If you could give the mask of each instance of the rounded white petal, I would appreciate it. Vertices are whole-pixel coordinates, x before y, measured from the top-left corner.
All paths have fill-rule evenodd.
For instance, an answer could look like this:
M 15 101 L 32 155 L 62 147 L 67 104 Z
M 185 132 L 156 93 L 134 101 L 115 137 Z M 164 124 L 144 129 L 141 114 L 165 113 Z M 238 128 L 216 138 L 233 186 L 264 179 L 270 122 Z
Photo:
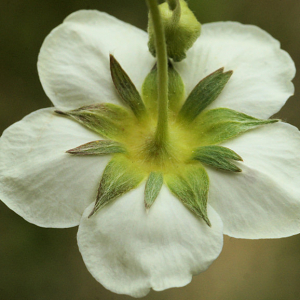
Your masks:
M 86 265 L 89 270 L 96 279 L 108 289 L 116 293 L 127 294 L 136 297 L 144 297 L 152 288 L 158 291 L 173 287 L 179 287 L 188 284 L 191 280 L 192 276 L 206 270 L 219 254 L 223 245 L 222 228 L 222 223 L 219 217 L 210 206 L 207 212 L 213 227 L 208 227 L 204 221 L 197 218 L 176 198 L 170 194 L 169 190 L 164 186 L 155 202 L 147 213 L 144 204 L 144 184 L 109 204 L 90 218 L 86 218 L 93 208 L 92 204 L 85 212 L 79 227 L 78 238 L 79 247 Z
M 182 76 L 185 83 L 188 94 L 201 79 L 218 69 L 224 67 L 226 71 L 233 70 L 233 74 L 229 81 L 220 95 L 207 109 L 222 107 L 233 109 L 259 118 L 268 118 L 279 110 L 284 105 L 286 101 L 294 92 L 294 87 L 291 81 L 295 75 L 295 65 L 288 53 L 280 49 L 280 43 L 266 32 L 256 26 L 250 25 L 243 25 L 239 23 L 231 22 L 216 22 L 218 23 L 203 24 L 201 36 L 187 54 L 187 59 L 176 65 L 179 72 Z
M 120 101 L 113 84 L 111 77 L 109 63 L 109 54 L 113 54 L 130 77 L 139 91 L 144 79 L 154 65 L 154 60 L 148 50 L 147 43 L 148 38 L 146 32 L 106 14 L 96 11 L 81 10 L 68 16 L 63 23 L 52 31 L 45 40 L 41 49 L 38 62 L 38 69 L 41 82 L 46 93 L 55 106 L 67 109 L 77 108 L 86 105 L 95 103 L 108 102 L 119 104 Z
M 297 128 L 285 123 L 277 123 L 252 130 L 233 140 L 222 145 L 234 150 L 245 160 L 238 165 L 243 172 L 235 174 L 207 169 L 210 179 L 210 203 L 221 217 L 224 224 L 224 233 L 230 236 L 240 238 L 279 238 L 293 235 L 300 232 L 300 151 L 300 134 Z
M 29 222 L 45 227 L 69 227 L 78 225 L 84 210 L 95 198 L 103 170 L 109 158 L 105 157 L 85 157 L 73 156 L 64 152 L 84 143 L 99 139 L 97 135 L 71 120 L 55 115 L 54 110 L 49 108 L 40 110 L 27 116 L 22 120 L 14 124 L 5 130 L 0 140 L 0 199 L 9 207 Z

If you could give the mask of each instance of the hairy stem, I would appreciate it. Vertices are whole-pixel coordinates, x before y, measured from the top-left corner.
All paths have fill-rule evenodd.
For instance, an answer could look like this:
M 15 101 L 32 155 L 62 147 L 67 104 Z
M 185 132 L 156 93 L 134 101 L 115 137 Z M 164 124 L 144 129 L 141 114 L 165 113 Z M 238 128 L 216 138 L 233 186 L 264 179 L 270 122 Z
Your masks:
M 168 139 L 168 62 L 164 30 L 158 6 L 157 0 L 146 0 L 149 9 L 154 31 L 155 42 L 156 48 L 157 66 L 158 72 L 158 119 L 157 126 L 155 134 L 155 144 L 160 148 L 164 148 Z
M 179 22 L 181 15 L 181 8 L 180 1 L 178 0 L 167 0 L 170 10 L 174 11 L 173 12 L 173 23 L 176 24 Z

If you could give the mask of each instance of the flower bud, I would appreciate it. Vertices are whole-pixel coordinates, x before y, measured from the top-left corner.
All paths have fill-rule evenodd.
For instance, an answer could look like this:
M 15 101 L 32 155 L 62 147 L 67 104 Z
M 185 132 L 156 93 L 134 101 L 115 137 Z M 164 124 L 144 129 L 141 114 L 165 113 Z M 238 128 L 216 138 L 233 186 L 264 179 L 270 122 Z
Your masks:
M 201 25 L 196 18 L 193 13 L 188 7 L 187 3 L 183 0 L 179 0 L 180 6 L 179 13 L 180 15 L 175 16 L 176 13 L 177 7 L 173 12 L 170 8 L 167 2 L 159 5 L 159 8 L 164 29 L 167 47 L 167 51 L 168 57 L 173 59 L 176 62 L 183 60 L 186 56 L 186 51 L 193 45 L 196 40 L 200 35 L 201 29 Z M 156 56 L 155 40 L 153 26 L 151 18 L 149 17 L 148 31 L 149 35 L 149 40 L 148 44 L 149 50 L 154 57 Z

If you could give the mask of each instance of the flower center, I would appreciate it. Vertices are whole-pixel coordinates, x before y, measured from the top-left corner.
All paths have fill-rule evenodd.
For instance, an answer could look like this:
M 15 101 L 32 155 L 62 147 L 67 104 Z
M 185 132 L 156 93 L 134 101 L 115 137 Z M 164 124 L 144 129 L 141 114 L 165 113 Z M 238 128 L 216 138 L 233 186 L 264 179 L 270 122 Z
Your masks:
M 169 121 L 169 135 L 168 142 L 162 145 L 157 143 L 155 136 L 155 131 L 157 122 L 156 118 L 147 117 L 143 122 L 139 122 L 135 127 L 135 130 L 131 130 L 127 135 L 123 137 L 123 143 L 125 144 L 128 151 L 125 155 L 135 164 L 137 168 L 143 169 L 146 173 L 157 172 L 161 172 L 165 174 L 172 173 L 184 166 L 191 156 L 191 150 L 196 146 L 193 140 L 193 134 L 189 133 L 188 130 L 176 122 L 175 117 L 170 116 Z

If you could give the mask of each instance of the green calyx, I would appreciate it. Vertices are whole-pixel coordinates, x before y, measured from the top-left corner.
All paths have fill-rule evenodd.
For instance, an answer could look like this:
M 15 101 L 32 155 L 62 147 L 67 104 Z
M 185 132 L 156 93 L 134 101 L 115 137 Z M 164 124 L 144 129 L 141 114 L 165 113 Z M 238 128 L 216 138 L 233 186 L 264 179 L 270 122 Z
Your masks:
M 168 106 L 170 111 L 177 113 L 181 107 L 185 97 L 185 87 L 181 77 L 172 64 L 169 60 L 168 67 Z M 142 97 L 147 108 L 151 113 L 157 115 L 158 109 L 158 74 L 157 65 L 155 65 L 146 78 L 143 84 L 142 89 Z
M 258 119 L 242 113 L 226 108 L 219 108 L 205 111 L 196 119 L 192 126 L 192 130 L 196 137 L 202 145 L 216 145 L 226 141 L 227 140 L 235 137 L 247 131 L 255 128 L 258 126 L 270 124 L 275 123 L 279 121 L 278 119 L 270 119 L 268 120 Z
M 201 28 L 201 24 L 197 20 L 185 1 L 181 0 L 176 0 L 166 2 L 159 5 L 159 8 L 164 29 L 166 40 L 167 49 L 168 57 L 172 59 L 177 62 L 182 60 L 186 57 L 186 53 L 188 49 L 190 49 L 196 40 L 200 36 Z M 152 20 L 149 18 L 148 28 L 149 40 L 148 44 L 149 50 L 154 57 L 156 56 L 155 40 Z
M 110 140 L 96 140 L 98 141 L 93 141 L 82 145 L 72 149 L 68 150 L 67 153 L 75 155 L 103 155 L 119 153 L 126 153 L 126 149 L 125 149 L 124 145 L 118 142 Z
M 204 220 L 208 226 L 211 226 L 207 213 L 207 204 L 209 185 L 209 179 L 207 173 L 204 168 L 200 165 L 192 164 L 187 164 L 184 169 L 180 170 L 180 172 L 167 176 L 166 183 L 172 193 L 181 200 L 184 205 L 196 215 Z
M 214 72 L 206 77 L 200 81 L 192 91 L 186 100 L 179 113 L 179 118 L 187 122 L 191 122 L 210 104 L 217 98 L 224 88 L 231 76 L 233 72 L 229 71 L 224 73 L 224 68 L 220 68 L 220 69 Z
M 123 135 L 125 131 L 130 131 L 134 125 L 135 121 L 133 117 L 133 113 L 126 109 L 120 106 L 108 103 L 104 103 L 102 104 L 98 104 L 81 107 L 81 108 L 65 112 L 60 111 L 56 111 L 56 113 L 66 116 L 81 124 L 91 130 L 95 132 L 104 138 L 117 139 Z
M 145 112 L 145 106 L 143 102 L 139 93 L 129 77 L 120 65 L 113 55 L 110 55 L 110 62 L 111 76 L 115 86 L 121 98 L 125 104 L 129 106 L 137 118 L 141 117 Z
M 111 201 L 137 187 L 144 178 L 144 173 L 134 168 L 133 167 L 129 160 L 123 157 L 116 157 L 111 160 L 106 167 L 103 174 L 98 191 L 94 208 L 88 217 L 90 217 L 100 209 L 111 202 Z
M 163 184 L 163 174 L 159 172 L 151 172 L 147 180 L 145 188 L 145 198 L 144 196 L 145 207 L 149 209 L 152 205 L 156 199 L 160 191 Z
M 163 184 L 167 186 L 172 194 L 176 197 L 193 213 L 211 227 L 207 211 L 209 180 L 206 168 L 213 168 L 221 171 L 234 172 L 238 174 L 242 171 L 242 158 L 232 150 L 220 145 L 222 143 L 256 127 L 273 123 L 279 120 L 261 120 L 227 108 L 209 109 L 209 105 L 218 97 L 230 79 L 233 71 L 225 72 L 221 68 L 200 81 L 184 102 L 185 91 L 182 79 L 170 61 L 168 65 L 168 139 L 161 144 L 157 142 L 156 133 L 158 114 L 158 102 L 157 69 L 155 65 L 144 81 L 141 96 L 125 71 L 113 56 L 111 56 L 111 75 L 123 106 L 105 103 L 90 105 L 66 112 L 55 111 L 61 116 L 70 118 L 96 133 L 104 139 L 90 142 L 72 149 L 65 149 L 69 155 L 85 156 L 94 155 L 110 155 L 111 159 L 104 171 L 99 186 L 94 208 L 90 215 L 94 215 L 97 211 L 145 181 L 145 188 L 144 199 L 145 209 L 150 209 L 155 203 Z
M 217 169 L 226 171 L 235 172 L 241 172 L 242 170 L 231 161 L 242 161 L 242 158 L 236 153 L 230 149 L 220 146 L 203 146 L 198 148 L 193 152 L 192 159 L 200 162 Z

